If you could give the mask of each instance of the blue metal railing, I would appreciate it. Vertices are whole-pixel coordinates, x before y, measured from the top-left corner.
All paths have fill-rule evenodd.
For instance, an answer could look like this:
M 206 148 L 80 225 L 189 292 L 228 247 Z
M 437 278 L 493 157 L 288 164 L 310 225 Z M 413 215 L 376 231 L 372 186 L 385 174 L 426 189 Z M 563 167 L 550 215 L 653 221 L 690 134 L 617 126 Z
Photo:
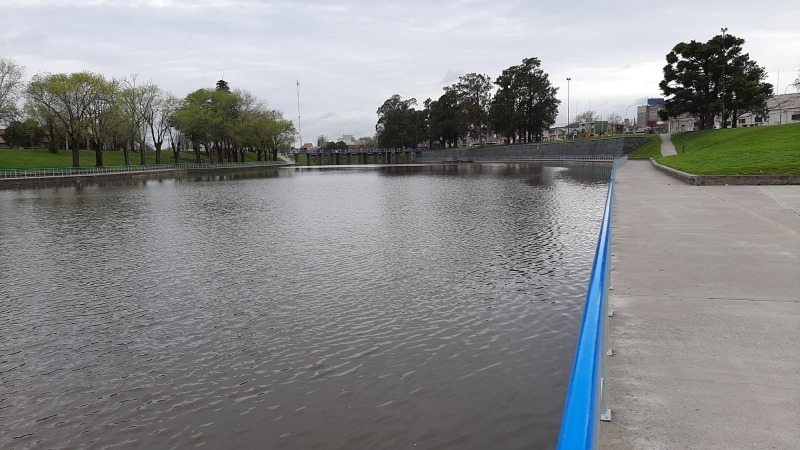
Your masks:
M 607 345 L 607 323 L 608 311 L 607 292 L 610 286 L 610 233 L 613 199 L 614 179 L 617 167 L 625 162 L 628 158 L 621 158 L 615 161 L 610 180 L 606 203 L 590 278 L 582 322 L 578 338 L 569 385 L 562 417 L 557 448 L 566 450 L 598 448 L 599 442 L 599 420 L 610 420 L 610 410 L 606 407 L 605 388 L 605 361 L 610 352 Z

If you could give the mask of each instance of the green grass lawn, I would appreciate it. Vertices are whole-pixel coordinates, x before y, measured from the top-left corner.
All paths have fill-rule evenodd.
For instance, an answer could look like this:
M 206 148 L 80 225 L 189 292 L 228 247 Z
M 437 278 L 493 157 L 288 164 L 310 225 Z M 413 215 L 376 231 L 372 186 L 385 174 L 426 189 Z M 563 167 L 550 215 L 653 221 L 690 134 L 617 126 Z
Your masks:
M 11 168 L 56 168 L 72 166 L 72 155 L 71 151 L 62 150 L 57 153 L 51 153 L 46 149 L 0 149 L 0 168 L 4 169 Z M 124 154 L 120 151 L 104 151 L 103 156 L 104 166 L 124 166 Z M 85 167 L 95 167 L 95 151 L 82 150 L 80 154 L 80 166 Z M 179 163 L 192 163 L 196 162 L 194 153 L 186 152 L 180 152 Z M 171 150 L 162 150 L 161 155 L 162 164 L 171 164 L 175 162 Z M 140 157 L 139 153 L 130 152 L 130 160 L 132 165 L 140 165 Z M 155 164 L 155 151 L 146 152 L 146 164 Z M 248 152 L 245 157 L 246 162 L 257 162 L 257 154 Z
M 628 154 L 628 159 L 646 159 L 660 157 L 661 155 L 661 137 L 657 134 L 646 135 L 650 138 L 650 141 L 645 143 L 634 151 Z
M 679 170 L 698 175 L 741 175 L 764 174 L 800 174 L 800 124 L 698 131 L 673 134 L 672 140 L 679 155 L 655 158 L 659 163 Z

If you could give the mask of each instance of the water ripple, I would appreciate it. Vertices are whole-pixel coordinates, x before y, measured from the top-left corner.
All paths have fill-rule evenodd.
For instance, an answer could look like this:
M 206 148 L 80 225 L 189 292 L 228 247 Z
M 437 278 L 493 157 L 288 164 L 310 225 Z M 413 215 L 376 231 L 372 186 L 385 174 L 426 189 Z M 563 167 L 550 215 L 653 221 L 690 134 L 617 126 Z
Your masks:
M 488 165 L 372 168 L 329 171 L 274 171 L 256 176 L 215 177 L 215 181 L 167 180 L 111 185 L 0 192 L 0 330 L 0 448 L 227 447 L 293 448 L 460 447 L 546 448 L 553 446 L 609 170 L 599 166 L 548 167 L 534 164 Z

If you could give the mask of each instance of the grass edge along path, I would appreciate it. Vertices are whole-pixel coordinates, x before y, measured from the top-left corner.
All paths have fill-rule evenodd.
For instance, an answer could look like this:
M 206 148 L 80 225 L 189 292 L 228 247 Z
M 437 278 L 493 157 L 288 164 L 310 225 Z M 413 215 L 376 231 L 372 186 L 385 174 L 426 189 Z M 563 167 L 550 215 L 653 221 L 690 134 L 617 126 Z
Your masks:
M 672 140 L 678 153 L 677 155 L 665 157 L 659 155 L 653 158 L 660 164 L 695 175 L 800 175 L 800 123 L 783 125 L 709 130 L 677 133 L 672 135 Z

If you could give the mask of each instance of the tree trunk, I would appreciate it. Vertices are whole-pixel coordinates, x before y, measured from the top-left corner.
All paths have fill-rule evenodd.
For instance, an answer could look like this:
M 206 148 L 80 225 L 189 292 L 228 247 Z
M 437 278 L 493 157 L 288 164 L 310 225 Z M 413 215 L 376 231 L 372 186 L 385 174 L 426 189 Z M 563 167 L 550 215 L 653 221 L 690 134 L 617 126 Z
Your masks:
M 156 159 L 155 164 L 159 165 L 160 163 L 161 165 L 161 153 L 162 141 L 158 141 L 160 142 L 154 142 L 155 150 L 155 155 Z
M 52 121 L 48 120 L 49 142 L 49 149 L 51 153 L 57 153 L 56 143 L 55 136 L 55 127 Z
M 103 167 L 103 153 L 102 146 L 98 144 L 95 149 L 96 168 L 97 167 Z
M 272 161 L 277 161 L 277 152 L 278 152 L 277 148 L 274 148 L 272 151 Z
M 80 167 L 80 155 L 78 145 L 78 141 L 76 137 L 70 137 L 70 144 L 72 147 L 72 157 L 73 167 L 77 168 Z
M 142 166 L 146 165 L 146 147 L 145 142 L 143 139 L 140 143 L 140 162 Z
M 127 166 L 130 165 L 130 150 L 129 148 L 130 140 L 123 145 L 124 164 Z

